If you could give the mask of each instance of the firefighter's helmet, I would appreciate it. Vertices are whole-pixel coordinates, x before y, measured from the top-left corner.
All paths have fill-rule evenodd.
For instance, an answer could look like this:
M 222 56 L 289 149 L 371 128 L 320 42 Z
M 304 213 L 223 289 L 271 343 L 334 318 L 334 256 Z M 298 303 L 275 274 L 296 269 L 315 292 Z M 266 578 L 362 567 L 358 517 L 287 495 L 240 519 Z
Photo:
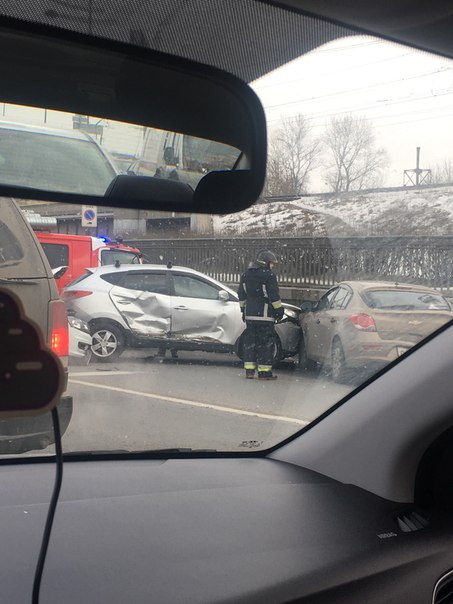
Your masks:
M 259 253 L 257 259 L 257 263 L 269 267 L 270 262 L 271 263 L 276 264 L 278 261 L 276 256 L 273 252 L 269 251 L 264 251 Z

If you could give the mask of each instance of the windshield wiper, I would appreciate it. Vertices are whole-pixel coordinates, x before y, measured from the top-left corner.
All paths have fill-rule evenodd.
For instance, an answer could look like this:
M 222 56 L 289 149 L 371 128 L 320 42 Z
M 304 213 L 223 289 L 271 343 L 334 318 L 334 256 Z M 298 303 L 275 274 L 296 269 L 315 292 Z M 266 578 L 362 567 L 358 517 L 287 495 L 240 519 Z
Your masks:
M 197 449 L 180 447 L 182 448 L 168 448 L 160 449 L 138 450 L 112 449 L 114 450 L 88 450 L 65 452 L 63 457 L 80 456 L 112 455 L 122 454 L 120 455 L 156 455 L 163 456 L 176 454 L 197 453 L 216 453 L 217 449 Z
M 76 451 L 64 452 L 64 457 L 77 456 L 103 455 L 110 454 L 114 455 L 117 454 L 127 454 L 131 452 L 128 450 L 123 450 L 119 449 L 117 450 L 114 449 L 110 450 L 84 450 Z
M 159 454 L 159 455 L 163 454 L 188 453 L 215 453 L 218 451 L 215 449 L 200 449 L 186 448 L 182 447 L 182 448 L 155 449 L 146 450 L 142 451 L 136 451 L 137 453 L 154 454 Z

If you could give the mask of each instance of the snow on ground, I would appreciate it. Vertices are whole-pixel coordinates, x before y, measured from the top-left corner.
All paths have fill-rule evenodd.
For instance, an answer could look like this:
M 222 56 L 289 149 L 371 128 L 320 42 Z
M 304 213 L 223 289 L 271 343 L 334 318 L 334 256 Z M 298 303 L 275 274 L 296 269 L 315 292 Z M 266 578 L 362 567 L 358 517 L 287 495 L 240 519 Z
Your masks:
M 294 201 L 258 204 L 240 213 L 217 217 L 214 221 L 215 231 L 234 236 L 284 235 L 291 236 L 392 235 L 453 235 L 453 186 L 415 189 L 411 188 L 394 191 L 358 192 L 345 193 L 337 195 L 307 196 Z

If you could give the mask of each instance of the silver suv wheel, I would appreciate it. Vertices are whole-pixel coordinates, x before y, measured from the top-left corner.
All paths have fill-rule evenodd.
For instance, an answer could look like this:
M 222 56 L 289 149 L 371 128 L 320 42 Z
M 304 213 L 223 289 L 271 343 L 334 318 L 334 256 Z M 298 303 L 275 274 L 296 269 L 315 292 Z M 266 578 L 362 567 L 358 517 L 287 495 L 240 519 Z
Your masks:
M 110 361 L 117 357 L 122 353 L 124 346 L 122 334 L 119 329 L 113 326 L 99 326 L 94 328 L 92 333 L 93 343 L 91 349 L 94 356 L 97 360 L 104 361 Z

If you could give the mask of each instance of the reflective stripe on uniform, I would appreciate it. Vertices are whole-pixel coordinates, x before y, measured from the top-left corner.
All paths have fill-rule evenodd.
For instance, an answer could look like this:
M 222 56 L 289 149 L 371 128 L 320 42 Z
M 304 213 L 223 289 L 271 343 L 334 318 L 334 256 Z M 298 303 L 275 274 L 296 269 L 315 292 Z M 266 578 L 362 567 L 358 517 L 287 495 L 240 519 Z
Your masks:
M 272 365 L 258 365 L 258 371 L 261 372 L 271 372 L 272 370 Z
M 281 300 L 277 300 L 279 301 L 272 302 L 272 305 L 274 309 L 277 309 L 282 307 L 283 306 Z
M 239 302 L 240 306 L 241 309 L 245 307 L 246 303 L 245 301 L 241 301 Z
M 246 315 L 245 317 L 246 321 L 260 321 L 271 322 L 273 323 L 275 321 L 273 317 L 268 317 L 250 316 Z
M 256 368 L 256 363 L 245 362 L 244 365 L 244 369 L 247 370 L 255 370 Z

